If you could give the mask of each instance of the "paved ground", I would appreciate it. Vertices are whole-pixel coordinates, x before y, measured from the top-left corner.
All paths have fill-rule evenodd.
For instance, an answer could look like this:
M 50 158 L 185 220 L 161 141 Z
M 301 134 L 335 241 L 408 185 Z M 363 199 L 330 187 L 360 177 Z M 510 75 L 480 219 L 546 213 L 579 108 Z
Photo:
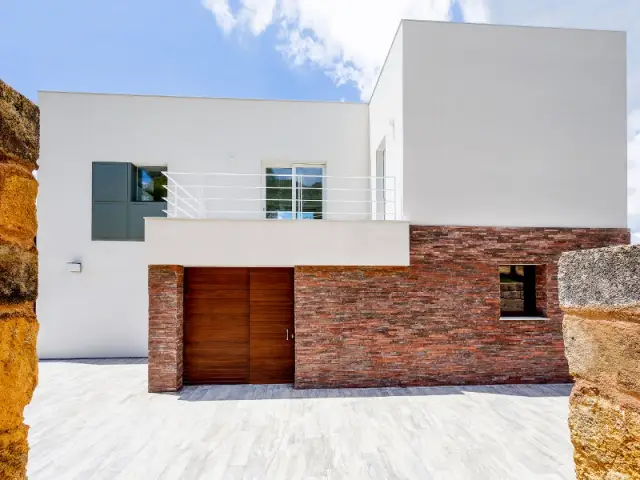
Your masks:
M 32 404 L 26 409 L 26 422 L 31 425 L 29 479 L 243 479 L 430 479 L 547 479 L 574 478 L 567 420 L 568 385 L 544 386 L 454 387 L 396 389 L 294 390 L 287 386 L 188 387 L 178 395 L 146 393 L 146 363 L 141 360 L 40 362 L 40 382 Z

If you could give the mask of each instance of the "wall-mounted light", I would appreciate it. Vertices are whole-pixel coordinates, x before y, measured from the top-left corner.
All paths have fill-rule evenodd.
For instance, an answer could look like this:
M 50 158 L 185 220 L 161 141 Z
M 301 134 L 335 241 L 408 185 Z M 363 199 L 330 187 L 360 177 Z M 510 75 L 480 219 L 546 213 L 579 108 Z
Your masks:
M 67 262 L 67 268 L 68 272 L 77 273 L 81 273 L 82 269 L 82 263 L 80 262 Z

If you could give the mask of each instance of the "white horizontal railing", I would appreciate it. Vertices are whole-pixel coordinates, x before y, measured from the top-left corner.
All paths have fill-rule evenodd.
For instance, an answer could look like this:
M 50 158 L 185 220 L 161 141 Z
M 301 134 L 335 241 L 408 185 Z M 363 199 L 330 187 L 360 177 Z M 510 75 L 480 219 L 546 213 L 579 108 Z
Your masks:
M 395 177 L 342 177 L 322 175 L 280 174 L 163 172 L 167 179 L 167 217 L 172 218 L 204 219 L 208 218 L 243 219 L 337 219 L 398 220 L 400 216 L 397 206 Z

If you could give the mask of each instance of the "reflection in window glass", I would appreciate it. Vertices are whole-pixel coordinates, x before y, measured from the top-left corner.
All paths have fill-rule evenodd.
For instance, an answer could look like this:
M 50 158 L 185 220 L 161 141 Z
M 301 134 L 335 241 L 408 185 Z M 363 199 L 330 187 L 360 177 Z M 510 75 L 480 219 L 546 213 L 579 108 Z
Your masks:
M 136 201 L 143 202 L 157 202 L 164 201 L 163 198 L 166 197 L 167 177 L 161 173 L 167 169 L 163 167 L 137 167 L 137 178 Z
M 292 184 L 292 180 L 293 168 L 266 168 L 266 219 L 293 219 Z
M 323 169 L 319 167 L 296 167 L 296 218 L 301 219 L 322 219 L 323 209 Z
M 300 167 L 278 168 L 268 167 L 266 171 L 266 219 L 323 219 L 323 167 Z

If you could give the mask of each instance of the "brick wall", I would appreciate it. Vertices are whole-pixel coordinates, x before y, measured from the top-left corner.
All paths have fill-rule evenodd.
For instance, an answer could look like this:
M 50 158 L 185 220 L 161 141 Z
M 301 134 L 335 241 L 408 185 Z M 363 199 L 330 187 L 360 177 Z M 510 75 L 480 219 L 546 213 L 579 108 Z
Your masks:
M 406 268 L 364 267 L 295 267 L 296 358 L 295 379 L 297 387 L 332 387 L 565 382 L 570 380 L 562 339 L 562 314 L 558 304 L 557 281 L 557 262 L 561 252 L 629 243 L 629 232 L 625 229 L 577 229 L 442 227 L 411 226 L 411 266 Z M 500 321 L 500 288 L 498 267 L 502 264 L 542 264 L 546 285 L 546 291 L 536 296 L 546 302 L 547 321 Z
M 148 367 L 148 386 L 149 392 L 159 392 L 178 391 L 183 387 L 183 294 L 184 270 L 182 266 L 168 265 L 150 265 L 148 273 L 149 293 L 149 344 Z

